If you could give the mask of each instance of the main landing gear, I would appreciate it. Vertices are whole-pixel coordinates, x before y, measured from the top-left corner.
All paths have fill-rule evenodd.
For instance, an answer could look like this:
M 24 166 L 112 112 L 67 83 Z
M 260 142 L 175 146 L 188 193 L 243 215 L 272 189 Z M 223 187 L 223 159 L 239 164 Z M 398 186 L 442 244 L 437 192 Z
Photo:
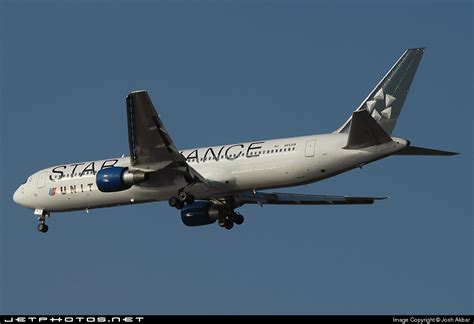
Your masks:
M 234 225 L 235 224 L 239 225 L 243 224 L 244 220 L 244 216 L 238 213 L 234 212 L 233 212 L 228 216 L 219 218 L 218 221 L 218 225 L 228 230 L 232 229 Z
M 190 205 L 194 203 L 195 199 L 195 197 L 190 193 L 184 191 L 180 191 L 177 197 L 171 197 L 169 200 L 169 205 L 177 209 L 181 209 L 183 208 L 185 204 Z
M 46 220 L 50 215 L 48 211 L 42 210 L 36 209 L 38 210 L 35 210 L 34 214 L 38 216 L 38 219 L 39 223 L 37 227 L 37 230 L 40 232 L 45 233 L 47 232 L 49 228 L 46 224 Z
M 199 201 L 193 205 L 195 198 L 191 193 L 180 190 L 177 196 L 174 196 L 169 199 L 169 204 L 170 206 L 179 210 L 184 208 L 185 205 L 189 206 L 181 212 L 181 217 L 184 224 L 188 226 L 198 226 L 211 224 L 217 221 L 219 226 L 229 230 L 233 228 L 234 224 L 241 225 L 244 221 L 244 217 L 235 211 L 235 208 L 242 206 L 236 204 L 234 200 L 228 199 L 218 199 L 207 201 Z

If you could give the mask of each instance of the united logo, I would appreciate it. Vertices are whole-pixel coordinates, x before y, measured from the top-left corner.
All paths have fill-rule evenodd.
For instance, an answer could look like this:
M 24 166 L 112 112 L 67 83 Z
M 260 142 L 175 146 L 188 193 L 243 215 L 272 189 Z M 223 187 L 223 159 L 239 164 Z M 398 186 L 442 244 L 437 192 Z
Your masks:
M 49 190 L 49 194 L 50 196 L 54 196 L 56 193 L 56 187 L 51 188 Z

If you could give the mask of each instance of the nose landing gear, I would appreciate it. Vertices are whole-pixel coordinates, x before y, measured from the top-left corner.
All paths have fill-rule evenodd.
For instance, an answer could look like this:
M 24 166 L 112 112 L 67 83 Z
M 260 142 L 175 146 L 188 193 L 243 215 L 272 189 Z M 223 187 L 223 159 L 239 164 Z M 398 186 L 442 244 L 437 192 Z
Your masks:
M 46 219 L 50 216 L 49 212 L 40 209 L 36 209 L 34 213 L 38 218 L 39 223 L 37 227 L 37 230 L 40 232 L 45 233 L 47 232 L 49 228 L 46 224 Z
M 47 232 L 49 228 L 44 222 L 43 220 L 42 222 L 38 224 L 37 228 L 39 232 L 45 233 Z

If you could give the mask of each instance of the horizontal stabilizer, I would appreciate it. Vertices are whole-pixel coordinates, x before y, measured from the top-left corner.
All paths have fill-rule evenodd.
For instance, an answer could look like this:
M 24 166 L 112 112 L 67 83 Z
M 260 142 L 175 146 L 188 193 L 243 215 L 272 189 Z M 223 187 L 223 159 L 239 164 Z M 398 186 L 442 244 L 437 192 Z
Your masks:
M 459 153 L 454 152 L 444 151 L 426 148 L 412 146 L 408 146 L 394 154 L 395 155 L 408 155 L 429 156 L 451 156 L 459 154 Z
M 368 111 L 364 109 L 365 110 L 361 110 L 353 112 L 352 117 L 347 144 L 345 149 L 358 149 L 375 145 L 386 143 L 392 141 L 391 137 L 385 132 L 382 128 L 370 115 Z

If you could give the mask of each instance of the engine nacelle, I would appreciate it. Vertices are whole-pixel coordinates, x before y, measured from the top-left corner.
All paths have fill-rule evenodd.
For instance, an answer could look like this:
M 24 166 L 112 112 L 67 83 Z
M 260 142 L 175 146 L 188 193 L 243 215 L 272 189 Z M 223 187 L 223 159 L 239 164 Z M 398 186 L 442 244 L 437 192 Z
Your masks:
M 202 201 L 198 201 L 190 205 L 184 207 L 181 211 L 181 218 L 183 223 L 188 226 L 201 226 L 211 224 L 215 222 L 219 218 L 228 216 L 230 212 L 225 206 L 221 206 L 208 202 Z
M 121 167 L 109 167 L 98 171 L 96 177 L 96 182 L 98 189 L 102 192 L 115 192 L 122 191 L 128 189 L 133 185 L 138 184 L 142 182 L 147 180 L 148 176 L 145 172 L 139 170 L 135 170 L 131 171 L 127 168 Z

